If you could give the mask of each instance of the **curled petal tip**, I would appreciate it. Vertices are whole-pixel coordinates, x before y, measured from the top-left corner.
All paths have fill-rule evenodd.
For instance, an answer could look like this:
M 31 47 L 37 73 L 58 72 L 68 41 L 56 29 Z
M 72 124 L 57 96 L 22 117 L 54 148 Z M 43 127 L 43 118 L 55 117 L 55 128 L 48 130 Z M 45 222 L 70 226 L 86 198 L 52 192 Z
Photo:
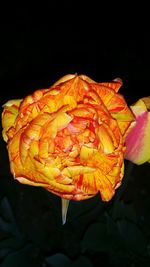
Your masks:
M 117 82 L 121 84 L 123 84 L 123 82 L 121 78 L 115 78 L 113 81 Z

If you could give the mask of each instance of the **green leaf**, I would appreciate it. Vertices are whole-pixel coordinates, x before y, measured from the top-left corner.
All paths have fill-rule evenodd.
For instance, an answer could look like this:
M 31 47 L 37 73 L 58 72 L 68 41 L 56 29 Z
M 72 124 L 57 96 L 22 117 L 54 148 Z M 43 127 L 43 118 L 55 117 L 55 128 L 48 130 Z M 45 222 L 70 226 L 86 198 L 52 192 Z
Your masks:
M 0 212 L 3 213 L 4 219 L 10 221 L 10 222 L 14 222 L 15 221 L 13 213 L 10 205 L 8 200 L 6 196 L 4 196 L 1 201 L 0 206 Z
M 13 235 L 20 236 L 20 233 L 17 227 L 14 215 L 11 207 L 7 198 L 8 197 L 3 197 L 3 198 L 0 203 L 0 214 L 1 212 L 0 221 L 0 230 L 5 231 L 3 232 L 13 233 Z
M 27 246 L 21 250 L 18 251 L 10 254 L 5 258 L 1 265 L 1 267 L 31 267 L 35 266 L 34 264 L 33 266 L 32 255 L 32 247 L 33 246 L 29 245 Z
M 118 222 L 117 220 L 118 229 L 120 233 L 120 234 L 123 239 L 126 246 L 130 251 L 135 252 L 141 254 L 145 251 L 147 246 L 147 242 L 142 232 L 138 227 L 137 225 L 127 220 L 119 220 Z
M 132 203 L 130 204 L 126 204 L 122 201 L 118 201 L 116 205 L 113 206 L 112 211 L 112 216 L 114 220 L 122 219 L 126 219 L 125 218 L 136 223 L 137 219 L 136 213 L 134 207 Z
M 25 241 L 23 238 L 9 237 L 5 239 L 0 242 L 0 249 L 7 248 L 9 248 L 13 250 L 18 249 L 20 248 L 24 245 Z
M 0 260 L 1 260 L 8 255 L 11 251 L 11 249 L 9 248 L 4 248 L 0 249 Z
M 81 256 L 71 264 L 70 267 L 93 267 L 93 265 L 90 260 L 86 257 L 85 256 Z
M 113 249 L 114 245 L 114 239 L 112 235 L 108 232 L 107 224 L 102 222 L 98 222 L 100 223 L 95 223 L 89 226 L 89 227 L 85 234 L 81 243 L 82 248 L 83 252 L 87 250 L 96 251 L 110 251 Z
M 131 256 L 127 251 L 123 250 L 117 250 L 110 254 L 109 262 L 111 262 L 111 266 L 116 267 L 125 267 L 129 266 L 131 267 L 133 266 L 129 264 L 133 261 L 133 260 Z
M 61 253 L 58 253 L 56 254 L 46 258 L 46 263 L 48 263 L 48 266 L 55 267 L 70 267 L 71 261 L 67 256 Z

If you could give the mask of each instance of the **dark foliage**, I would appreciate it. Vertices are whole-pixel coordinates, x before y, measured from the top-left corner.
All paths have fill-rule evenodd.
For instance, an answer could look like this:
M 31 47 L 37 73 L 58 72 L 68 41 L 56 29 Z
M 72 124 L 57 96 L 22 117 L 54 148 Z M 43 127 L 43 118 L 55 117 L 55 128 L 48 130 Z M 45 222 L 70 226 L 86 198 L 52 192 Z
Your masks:
M 108 203 L 101 202 L 99 195 L 89 200 L 78 202 L 71 201 L 69 207 L 66 225 L 62 225 L 61 220 L 61 205 L 60 198 L 55 196 L 41 188 L 36 188 L 20 184 L 8 176 L 0 178 L 0 258 L 2 267 L 16 266 L 52 266 L 56 267 L 63 266 L 86 266 L 110 266 L 114 267 L 121 266 L 125 266 L 148 267 L 150 263 L 150 220 L 149 209 L 150 199 L 149 188 L 150 184 L 149 179 L 150 167 L 148 164 L 138 167 L 126 162 L 126 174 L 124 178 L 122 186 L 118 189 L 114 198 Z

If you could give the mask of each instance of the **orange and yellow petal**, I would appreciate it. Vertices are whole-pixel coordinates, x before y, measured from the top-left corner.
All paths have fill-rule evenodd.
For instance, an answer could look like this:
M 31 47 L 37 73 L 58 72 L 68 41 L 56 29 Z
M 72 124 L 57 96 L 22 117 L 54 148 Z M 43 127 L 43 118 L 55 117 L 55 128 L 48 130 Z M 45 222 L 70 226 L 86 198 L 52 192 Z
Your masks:
M 10 136 L 11 138 L 11 133 L 8 133 L 8 130 L 12 127 L 14 126 L 15 122 L 19 112 L 19 107 L 22 100 L 20 99 L 16 100 L 11 100 L 6 103 L 3 105 L 4 109 L 4 110 L 2 114 L 2 122 L 3 132 L 2 132 L 4 140 L 7 141 Z

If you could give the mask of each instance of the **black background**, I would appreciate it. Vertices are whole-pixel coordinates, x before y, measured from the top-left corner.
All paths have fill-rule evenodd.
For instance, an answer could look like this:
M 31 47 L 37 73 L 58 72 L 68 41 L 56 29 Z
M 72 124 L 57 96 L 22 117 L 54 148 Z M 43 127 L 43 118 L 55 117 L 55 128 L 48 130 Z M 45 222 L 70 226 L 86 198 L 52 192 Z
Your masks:
M 80 7 L 65 7 L 65 13 L 61 12 L 62 4 L 55 7 L 45 6 L 41 4 L 37 4 L 35 8 L 17 7 L 9 6 L 9 9 L 5 8 L 5 13 L 1 10 L 3 17 L 0 27 L 0 83 L 1 105 L 9 99 L 23 97 L 37 88 L 48 87 L 55 81 L 62 76 L 69 73 L 83 73 L 98 81 L 108 81 L 118 77 L 122 78 L 124 85 L 121 91 L 124 95 L 127 101 L 131 102 L 144 95 L 149 95 L 150 66 L 149 62 L 150 58 L 149 47 L 149 29 L 146 28 L 147 24 L 136 12 L 132 13 L 131 19 L 129 12 L 123 16 L 121 11 L 113 10 L 111 15 L 104 9 L 96 11 L 97 7 L 89 5 L 88 10 Z M 141 12 L 141 16 L 145 14 Z

